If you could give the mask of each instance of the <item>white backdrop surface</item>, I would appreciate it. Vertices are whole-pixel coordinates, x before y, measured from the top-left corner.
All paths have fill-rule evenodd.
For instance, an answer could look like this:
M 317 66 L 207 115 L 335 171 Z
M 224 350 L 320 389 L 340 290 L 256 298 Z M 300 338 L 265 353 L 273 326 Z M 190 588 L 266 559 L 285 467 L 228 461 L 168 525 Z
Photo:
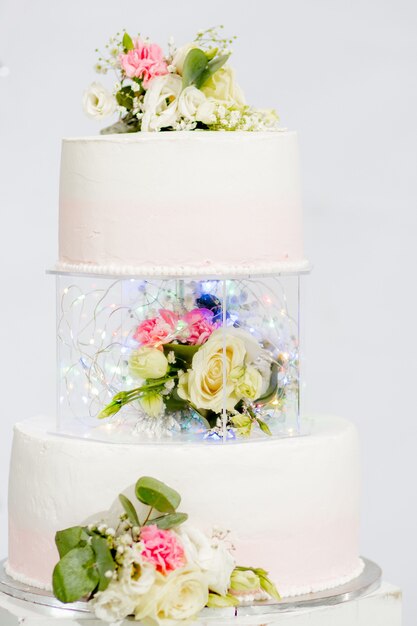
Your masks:
M 309 282 L 309 296 L 304 313 L 308 324 L 308 406 L 311 413 L 338 413 L 356 422 L 361 435 L 363 463 L 362 553 L 382 564 L 387 579 L 402 586 L 406 593 L 405 626 L 411 626 L 417 613 L 417 511 L 415 482 L 417 474 L 417 410 L 415 401 L 417 340 L 416 251 L 417 216 L 416 133 L 417 94 L 415 76 L 417 10 L 414 0 L 291 0 L 221 1 L 161 0 L 157 2 L 93 0 L 35 0 L 0 0 L 0 60 L 11 69 L 8 77 L 0 79 L 0 273 L 1 277 L 0 348 L 1 419 L 0 430 L 0 556 L 7 553 L 7 474 L 13 422 L 37 413 L 55 413 L 55 321 L 54 280 L 43 273 L 57 258 L 57 208 L 60 137 L 98 133 L 99 126 L 85 118 L 79 105 L 84 88 L 93 80 L 94 49 L 119 29 L 139 30 L 162 44 L 173 33 L 179 43 L 189 40 L 197 29 L 223 22 L 230 33 L 239 35 L 232 60 L 249 101 L 258 106 L 276 106 L 284 126 L 299 130 L 302 159 L 306 249 L 315 267 Z

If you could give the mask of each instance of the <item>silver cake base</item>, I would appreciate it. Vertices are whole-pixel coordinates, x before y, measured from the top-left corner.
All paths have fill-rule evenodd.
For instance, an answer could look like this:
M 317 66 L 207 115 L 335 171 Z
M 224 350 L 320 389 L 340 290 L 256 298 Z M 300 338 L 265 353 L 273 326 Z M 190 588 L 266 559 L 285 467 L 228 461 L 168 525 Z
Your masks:
M 264 601 L 242 604 L 235 608 L 221 609 L 204 609 L 201 615 L 209 619 L 215 615 L 216 618 L 229 616 L 233 614 L 240 617 L 296 611 L 309 608 L 330 606 L 357 599 L 377 589 L 381 585 L 382 569 L 375 563 L 363 557 L 364 569 L 360 575 L 346 584 L 319 592 L 285 598 L 279 602 L 273 601 Z M 54 597 L 52 593 L 21 583 L 8 576 L 4 567 L 6 559 L 0 561 L 0 592 L 16 599 L 54 610 L 55 615 L 57 610 L 81 614 L 92 613 L 87 601 L 80 601 L 69 604 L 63 604 Z

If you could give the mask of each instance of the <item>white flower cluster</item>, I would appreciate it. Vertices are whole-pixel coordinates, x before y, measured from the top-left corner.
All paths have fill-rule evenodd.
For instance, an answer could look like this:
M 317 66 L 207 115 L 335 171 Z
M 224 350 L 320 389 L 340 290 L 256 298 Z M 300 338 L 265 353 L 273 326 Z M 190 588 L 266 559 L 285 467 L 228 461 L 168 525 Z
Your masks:
M 229 45 L 234 40 L 222 38 L 217 28 L 199 31 L 194 41 L 177 49 L 170 40 L 168 57 L 162 58 L 162 50 L 155 44 L 150 44 L 149 40 L 131 39 L 125 32 L 122 43 L 119 36 L 113 37 L 107 45 L 106 56 L 100 58 L 94 69 L 100 74 L 106 74 L 110 68 L 120 72 L 120 81 L 112 94 L 98 83 L 93 83 L 84 95 L 84 109 L 89 116 L 101 119 L 118 111 L 121 117 L 120 122 L 106 132 L 123 132 L 123 123 L 129 126 L 129 131 L 158 131 L 166 129 L 185 131 L 200 129 L 234 131 L 238 130 L 253 131 L 276 130 L 278 126 L 278 118 L 273 111 L 256 110 L 247 106 L 243 92 L 238 84 L 232 67 L 224 64 L 230 54 Z M 203 81 L 198 82 L 183 74 L 187 56 L 194 50 L 207 55 L 206 62 L 216 62 L 215 69 L 208 72 Z M 154 54 L 159 70 L 155 70 L 156 65 L 149 64 L 148 54 Z M 131 47 L 127 50 L 124 44 L 126 36 Z M 145 47 L 147 52 L 141 56 Z M 220 54 L 222 60 L 217 63 Z
M 194 618 L 208 603 L 209 591 L 225 596 L 228 592 L 235 563 L 227 543 L 216 535 L 212 540 L 192 526 L 184 525 L 177 531 L 172 531 L 183 546 L 186 558 L 185 565 L 164 575 L 157 571 L 154 566 L 143 558 L 141 542 L 133 543 L 131 534 L 125 532 L 115 539 L 114 544 L 118 566 L 107 589 L 96 594 L 91 602 L 96 616 L 103 621 L 114 624 L 120 622 L 129 615 L 133 615 L 145 626 L 168 626 Z

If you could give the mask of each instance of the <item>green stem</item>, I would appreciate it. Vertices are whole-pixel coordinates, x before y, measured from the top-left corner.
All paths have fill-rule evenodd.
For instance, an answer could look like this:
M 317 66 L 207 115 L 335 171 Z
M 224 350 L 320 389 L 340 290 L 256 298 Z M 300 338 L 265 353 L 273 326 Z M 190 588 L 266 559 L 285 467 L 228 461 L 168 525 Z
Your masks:
M 149 520 L 153 510 L 153 506 L 152 508 L 151 506 L 146 517 L 144 521 L 143 526 L 147 526 L 146 525 Z

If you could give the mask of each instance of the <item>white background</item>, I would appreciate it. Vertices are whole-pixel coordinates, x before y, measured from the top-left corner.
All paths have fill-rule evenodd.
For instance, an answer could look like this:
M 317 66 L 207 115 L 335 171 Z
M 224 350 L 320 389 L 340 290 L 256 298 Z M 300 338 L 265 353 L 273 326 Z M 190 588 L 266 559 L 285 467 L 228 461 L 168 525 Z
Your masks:
M 384 566 L 385 578 L 406 590 L 406 626 L 411 626 L 417 613 L 417 515 L 416 496 L 417 460 L 416 397 L 417 376 L 416 243 L 417 212 L 416 175 L 416 6 L 414 0 L 287 0 L 219 1 L 163 0 L 158 2 L 93 0 L 0 0 L 0 59 L 11 68 L 9 77 L 0 79 L 0 273 L 1 277 L 0 340 L 1 395 L 0 408 L 0 556 L 7 553 L 7 474 L 13 422 L 38 413 L 54 413 L 55 364 L 54 359 L 54 280 L 43 273 L 57 258 L 57 208 L 60 137 L 98 133 L 98 126 L 84 117 L 79 104 L 83 89 L 96 78 L 91 69 L 95 61 L 94 49 L 120 28 L 143 32 L 162 44 L 174 33 L 179 44 L 191 39 L 197 29 L 223 22 L 230 33 L 238 35 L 233 62 L 249 102 L 261 106 L 277 106 L 283 125 L 299 131 L 303 170 L 306 248 L 315 270 L 308 280 L 310 296 L 305 310 L 309 335 L 308 350 L 309 404 L 311 411 L 340 414 L 356 422 L 361 435 L 363 464 L 362 553 Z

